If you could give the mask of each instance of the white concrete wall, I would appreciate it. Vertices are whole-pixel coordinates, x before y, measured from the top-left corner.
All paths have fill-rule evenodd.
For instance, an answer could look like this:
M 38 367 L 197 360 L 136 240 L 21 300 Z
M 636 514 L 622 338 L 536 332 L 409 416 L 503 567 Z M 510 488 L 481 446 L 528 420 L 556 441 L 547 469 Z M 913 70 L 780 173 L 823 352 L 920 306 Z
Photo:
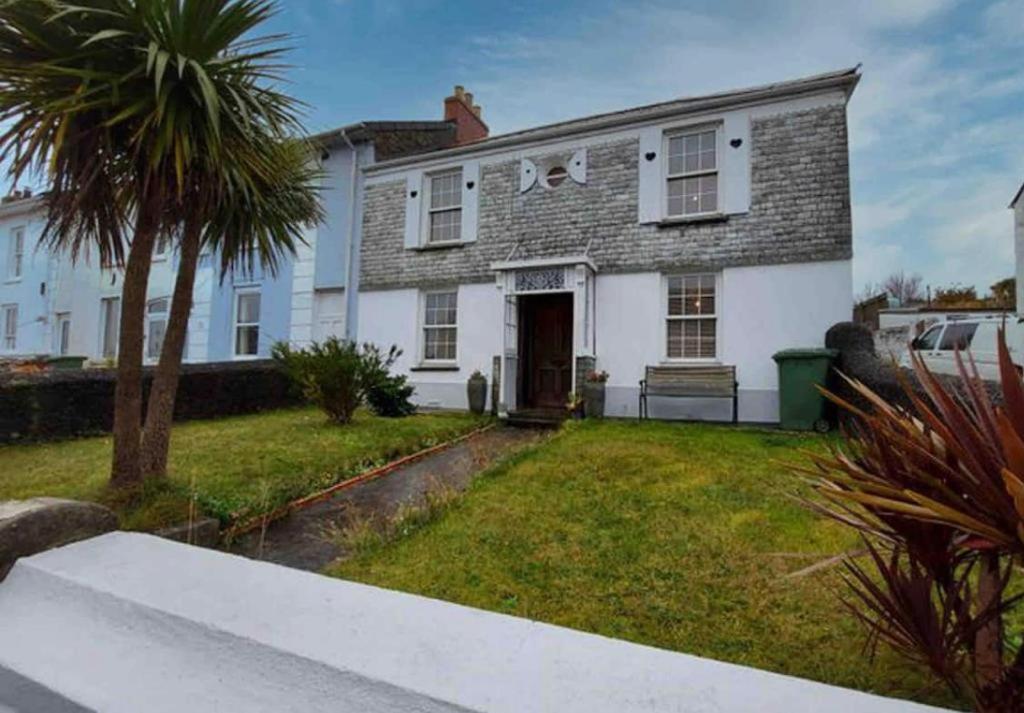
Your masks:
M 375 713 L 439 713 L 475 711 L 490 713 L 809 713 L 823 711 L 856 711 L 860 713 L 924 713 L 936 709 L 410 595 L 334 579 L 138 534 L 113 533 L 18 561 L 0 589 L 0 683 L 5 669 L 84 708 L 113 713 L 205 711 Z M 0 708 L 27 709 L 10 687 L 0 690 Z
M 411 383 L 416 386 L 415 402 L 427 407 L 467 408 L 466 383 L 473 370 L 480 370 L 490 381 L 493 356 L 501 354 L 503 333 L 503 298 L 493 282 L 458 286 L 457 340 L 457 369 L 442 371 L 420 371 L 420 337 L 419 333 L 421 317 L 420 290 L 410 289 L 363 292 L 359 295 L 359 342 L 373 342 L 384 349 L 395 343 L 405 352 L 395 366 L 397 372 L 409 375 Z
M 720 280 L 718 338 L 719 362 L 736 366 L 739 385 L 739 416 L 741 421 L 770 422 L 777 421 L 777 367 L 771 356 L 784 348 L 823 347 L 825 331 L 835 323 L 848 319 L 852 301 L 852 274 L 850 261 L 827 262 L 725 269 Z M 608 416 L 637 416 L 638 384 L 646 366 L 665 362 L 664 275 L 652 273 L 597 276 L 597 368 L 609 372 L 606 411 Z M 651 399 L 651 417 L 729 419 L 732 405 L 725 399 Z

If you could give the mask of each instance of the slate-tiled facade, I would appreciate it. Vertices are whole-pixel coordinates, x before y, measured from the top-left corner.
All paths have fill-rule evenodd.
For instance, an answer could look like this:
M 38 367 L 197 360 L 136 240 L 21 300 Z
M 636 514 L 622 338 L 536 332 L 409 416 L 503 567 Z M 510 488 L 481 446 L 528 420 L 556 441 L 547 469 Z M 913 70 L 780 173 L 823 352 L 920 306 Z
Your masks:
M 366 186 L 361 255 L 361 290 L 373 290 L 488 281 L 495 278 L 489 264 L 514 256 L 518 259 L 588 254 L 603 273 L 632 272 L 682 268 L 715 269 L 738 266 L 850 259 L 852 252 L 847 135 L 845 106 L 833 104 L 755 119 L 751 123 L 751 211 L 719 221 L 667 226 L 638 223 L 638 141 L 596 137 L 588 147 L 588 172 L 585 186 L 569 181 L 550 191 L 537 186 L 525 193 L 519 192 L 519 160 L 481 166 L 478 241 L 442 250 L 408 250 L 403 247 L 406 194 L 404 179 Z

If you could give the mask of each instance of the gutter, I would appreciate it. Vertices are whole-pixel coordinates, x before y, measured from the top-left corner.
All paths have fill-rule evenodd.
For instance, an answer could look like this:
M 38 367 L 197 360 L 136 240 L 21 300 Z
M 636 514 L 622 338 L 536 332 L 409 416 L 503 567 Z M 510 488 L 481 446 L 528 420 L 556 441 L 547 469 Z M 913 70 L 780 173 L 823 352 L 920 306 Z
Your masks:
M 511 147 L 524 146 L 552 140 L 604 132 L 608 129 L 642 125 L 680 116 L 728 107 L 735 108 L 786 98 L 818 93 L 830 89 L 843 89 L 848 101 L 861 78 L 858 64 L 856 68 L 803 80 L 772 84 L 761 87 L 727 92 L 694 99 L 679 99 L 626 110 L 572 120 L 498 136 L 462 146 L 377 163 L 363 170 L 368 175 L 384 173 L 391 169 L 444 160 L 452 157 L 493 152 Z
M 348 246 L 348 264 L 345 299 L 346 304 L 345 317 L 345 335 L 347 339 L 355 340 L 355 323 L 353 307 L 355 301 L 354 296 L 358 291 L 357 279 L 358 275 L 356 244 L 356 225 L 358 190 L 357 183 L 359 176 L 358 164 L 359 158 L 357 149 L 350 139 L 346 129 L 342 128 L 337 132 L 351 152 L 350 189 L 349 203 L 350 211 Z

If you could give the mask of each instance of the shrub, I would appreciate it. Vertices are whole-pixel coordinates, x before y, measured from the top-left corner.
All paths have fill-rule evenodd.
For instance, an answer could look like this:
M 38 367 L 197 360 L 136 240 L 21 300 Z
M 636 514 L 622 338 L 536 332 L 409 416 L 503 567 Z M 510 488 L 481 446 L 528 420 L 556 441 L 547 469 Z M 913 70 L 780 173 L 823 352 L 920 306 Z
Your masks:
M 281 342 L 274 345 L 272 355 L 288 375 L 301 389 L 306 398 L 323 410 L 333 422 L 344 424 L 349 423 L 355 411 L 363 401 L 362 366 L 362 357 L 356 344 L 333 337 L 321 343 L 313 342 L 308 349 L 293 350 L 288 344 Z
M 805 470 L 821 499 L 810 503 L 815 509 L 860 532 L 868 544 L 868 565 L 847 561 L 847 581 L 854 595 L 846 602 L 868 629 L 871 646 L 884 642 L 906 657 L 927 666 L 955 692 L 968 691 L 980 711 L 1024 710 L 1024 650 L 1020 620 L 1010 615 L 1022 602 L 1010 584 L 1024 554 L 1024 383 L 1015 369 L 1000 332 L 999 349 L 1002 406 L 996 406 L 972 363 L 967 367 L 958 353 L 961 382 L 956 389 L 930 373 L 917 356 L 914 363 L 917 385 L 904 378 L 903 406 L 894 405 L 861 382 L 846 378 L 863 407 L 837 396 L 829 396 L 851 416 L 843 447 L 835 447 L 828 456 L 814 458 L 814 466 Z
M 363 344 L 363 367 L 366 386 L 366 398 L 369 406 L 379 416 L 392 418 L 408 416 L 414 413 L 417 407 L 409 400 L 416 389 L 407 383 L 407 377 L 403 375 L 391 375 L 390 369 L 403 352 L 398 347 L 393 345 L 385 356 L 375 344 Z
M 367 401 L 378 415 L 391 417 L 404 416 L 414 412 L 414 406 L 408 401 L 414 389 L 406 384 L 406 377 L 389 374 L 389 370 L 402 352 L 393 345 L 385 356 L 376 345 L 364 344 L 362 349 L 354 342 L 331 337 L 321 343 L 313 342 L 308 349 L 294 350 L 284 343 L 277 343 L 273 349 L 273 357 L 300 388 L 305 396 L 325 412 L 332 421 L 341 424 L 349 423 L 358 407 Z
M 407 383 L 407 377 L 403 375 L 390 375 L 383 378 L 369 388 L 367 395 L 367 401 L 371 409 L 379 416 L 390 418 L 404 417 L 414 414 L 417 408 L 410 400 L 415 388 Z

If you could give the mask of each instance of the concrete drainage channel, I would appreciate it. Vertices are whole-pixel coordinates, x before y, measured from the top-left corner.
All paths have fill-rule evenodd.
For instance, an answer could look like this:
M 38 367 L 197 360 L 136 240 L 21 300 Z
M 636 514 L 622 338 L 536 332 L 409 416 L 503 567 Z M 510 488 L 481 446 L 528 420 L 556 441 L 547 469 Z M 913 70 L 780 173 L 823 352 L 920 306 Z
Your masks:
M 549 437 L 549 432 L 493 426 L 478 431 L 444 445 L 402 460 L 341 484 L 321 493 L 298 501 L 267 523 L 250 523 L 249 529 L 224 546 L 227 551 L 300 569 L 317 571 L 347 553 L 344 543 L 327 533 L 341 531 L 354 520 L 370 518 L 386 520 L 404 507 L 415 507 L 423 503 L 431 492 L 440 489 L 452 492 L 464 491 L 476 474 L 513 453 Z

